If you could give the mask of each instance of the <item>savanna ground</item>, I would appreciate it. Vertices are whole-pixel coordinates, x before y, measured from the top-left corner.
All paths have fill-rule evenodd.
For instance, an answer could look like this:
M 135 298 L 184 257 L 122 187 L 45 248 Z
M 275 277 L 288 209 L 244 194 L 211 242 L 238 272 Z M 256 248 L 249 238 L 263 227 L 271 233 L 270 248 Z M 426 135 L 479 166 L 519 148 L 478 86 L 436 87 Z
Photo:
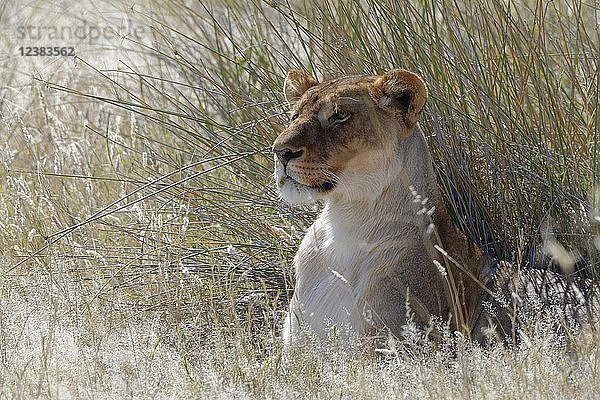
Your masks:
M 279 201 L 271 176 L 270 144 L 288 119 L 280 88 L 287 69 L 303 67 L 321 79 L 342 74 L 379 73 L 396 66 L 417 71 L 430 86 L 430 99 L 421 123 L 435 157 L 440 183 L 458 224 L 489 253 L 527 267 L 543 264 L 549 255 L 560 258 L 563 271 L 595 279 L 599 272 L 600 176 L 599 111 L 600 4 L 594 0 L 557 1 L 451 0 L 278 1 L 166 2 L 9 0 L 0 4 L 0 255 L 0 398 L 597 398 L 600 394 L 600 339 L 577 340 L 569 349 L 549 334 L 542 320 L 534 319 L 517 347 L 481 349 L 460 340 L 448 340 L 435 350 L 408 337 L 396 342 L 385 362 L 336 351 L 335 344 L 283 353 L 278 334 L 294 275 L 290 268 L 294 250 L 319 207 L 291 208 Z M 21 46 L 73 46 L 78 57 L 21 57 Z

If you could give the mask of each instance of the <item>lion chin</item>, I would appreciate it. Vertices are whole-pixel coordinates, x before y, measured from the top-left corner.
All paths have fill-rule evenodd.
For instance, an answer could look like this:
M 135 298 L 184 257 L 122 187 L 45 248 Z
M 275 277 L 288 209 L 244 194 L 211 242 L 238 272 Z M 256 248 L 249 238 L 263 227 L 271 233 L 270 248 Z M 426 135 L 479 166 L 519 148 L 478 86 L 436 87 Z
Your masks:
M 325 180 L 323 182 L 310 185 L 301 183 L 286 174 L 285 169 L 277 159 L 275 161 L 275 179 L 281 198 L 287 203 L 295 205 L 308 205 L 320 200 L 324 200 L 329 192 L 333 191 L 336 185 L 335 181 Z
M 321 199 L 321 195 L 317 190 L 294 181 L 292 178 L 286 176 L 277 180 L 279 192 L 282 199 L 286 202 L 293 205 L 309 205 Z

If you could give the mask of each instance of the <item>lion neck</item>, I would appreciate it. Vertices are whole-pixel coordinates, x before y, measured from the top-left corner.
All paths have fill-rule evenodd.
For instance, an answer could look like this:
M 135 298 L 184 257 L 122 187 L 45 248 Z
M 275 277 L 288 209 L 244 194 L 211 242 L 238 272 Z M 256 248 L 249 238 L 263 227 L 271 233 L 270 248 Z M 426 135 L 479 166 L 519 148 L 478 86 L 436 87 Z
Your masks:
M 484 261 L 483 253 L 455 226 L 445 206 L 437 184 L 432 158 L 421 130 L 417 125 L 413 133 L 399 143 L 395 150 L 395 157 L 389 164 L 379 187 L 368 186 L 368 191 L 361 196 L 354 193 L 330 197 L 327 201 L 321 216 L 336 236 L 355 239 L 359 243 L 367 243 L 375 247 L 380 243 L 388 243 L 396 241 L 410 241 L 410 245 L 419 247 L 430 255 L 432 262 L 428 267 L 437 269 L 432 260 L 436 260 L 446 267 L 456 279 L 460 299 L 462 316 L 457 317 L 460 330 L 467 331 L 473 315 L 476 303 L 481 291 L 480 285 L 471 278 L 478 277 Z M 467 270 L 468 274 L 445 258 L 438 248 L 442 249 Z M 409 268 L 413 265 L 410 259 L 402 259 L 403 255 L 398 253 L 398 262 Z M 432 223 L 435 227 L 436 234 L 429 228 Z
M 385 162 L 377 162 L 372 168 L 377 171 L 372 173 L 373 179 L 364 182 L 364 186 L 355 188 L 351 191 L 341 191 L 325 200 L 325 212 L 336 217 L 332 222 L 342 228 L 359 233 L 369 232 L 369 236 L 377 236 L 378 232 L 386 234 L 380 227 L 387 224 L 424 226 L 428 225 L 422 215 L 421 209 L 435 207 L 437 213 L 446 213 L 437 185 L 431 156 L 424 137 L 417 124 L 413 133 L 401 141 L 393 148 L 388 149 L 389 153 Z

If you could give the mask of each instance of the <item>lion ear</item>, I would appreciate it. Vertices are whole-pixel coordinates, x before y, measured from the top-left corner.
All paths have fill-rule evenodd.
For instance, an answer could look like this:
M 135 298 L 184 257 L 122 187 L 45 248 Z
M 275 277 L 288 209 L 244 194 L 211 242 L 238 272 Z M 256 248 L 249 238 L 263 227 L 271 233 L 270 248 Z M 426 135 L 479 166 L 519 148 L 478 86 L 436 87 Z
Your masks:
M 410 128 L 416 124 L 427 99 L 427 89 L 425 84 L 421 78 L 412 72 L 402 69 L 394 69 L 377 78 L 373 85 L 372 94 L 375 100 L 382 108 L 390 110 L 396 115 L 404 120 L 405 124 Z
M 285 79 L 283 89 L 285 97 L 290 106 L 293 106 L 309 88 L 318 84 L 318 82 L 304 71 L 294 69 L 289 71 Z

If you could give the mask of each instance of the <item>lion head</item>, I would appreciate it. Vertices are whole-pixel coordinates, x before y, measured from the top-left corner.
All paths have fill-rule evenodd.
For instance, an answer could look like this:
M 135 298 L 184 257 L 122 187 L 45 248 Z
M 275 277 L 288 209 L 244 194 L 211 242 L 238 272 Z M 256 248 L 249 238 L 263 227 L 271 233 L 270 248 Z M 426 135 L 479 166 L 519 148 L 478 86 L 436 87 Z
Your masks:
M 414 132 L 420 114 L 426 102 L 427 90 L 423 81 L 414 73 L 401 69 L 394 69 L 381 76 L 348 76 L 319 83 L 303 71 L 291 70 L 287 75 L 284 85 L 284 93 L 291 110 L 290 124 L 274 141 L 276 183 L 283 198 L 290 203 L 309 203 L 315 200 L 342 196 L 355 198 L 374 195 L 379 190 L 403 140 Z

